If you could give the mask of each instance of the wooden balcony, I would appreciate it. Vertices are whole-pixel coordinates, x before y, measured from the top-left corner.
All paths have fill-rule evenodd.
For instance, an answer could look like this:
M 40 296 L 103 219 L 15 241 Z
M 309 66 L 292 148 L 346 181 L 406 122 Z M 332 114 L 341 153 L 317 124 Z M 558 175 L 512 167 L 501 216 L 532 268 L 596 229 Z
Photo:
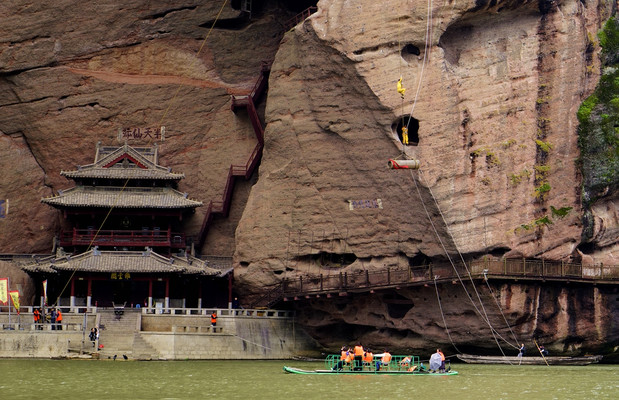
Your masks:
M 186 237 L 184 233 L 171 232 L 170 230 L 163 231 L 156 229 L 128 230 L 102 230 L 98 231 L 95 229 L 74 229 L 70 231 L 63 231 L 60 240 L 60 246 L 95 246 L 108 247 L 112 246 L 121 247 L 166 247 L 182 249 L 186 247 Z

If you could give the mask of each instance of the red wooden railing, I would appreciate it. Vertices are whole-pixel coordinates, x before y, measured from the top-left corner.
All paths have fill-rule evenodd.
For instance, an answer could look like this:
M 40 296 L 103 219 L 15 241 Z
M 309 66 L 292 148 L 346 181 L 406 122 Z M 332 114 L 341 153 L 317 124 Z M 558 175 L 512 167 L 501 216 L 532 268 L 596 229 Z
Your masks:
M 231 165 L 228 174 L 221 201 L 210 201 L 207 207 L 198 238 L 198 249 L 203 246 L 209 227 L 215 213 L 228 217 L 231 200 L 236 178 L 241 177 L 247 180 L 251 177 L 261 158 L 264 142 L 264 129 L 257 113 L 255 103 L 260 97 L 267 87 L 268 76 L 270 71 L 270 63 L 262 62 L 261 73 L 256 83 L 249 94 L 237 96 L 237 95 L 232 96 L 232 101 L 231 108 L 235 113 L 238 108 L 246 108 L 257 139 L 257 143 L 248 160 L 245 165 Z
M 80 229 L 74 228 L 73 230 L 61 232 L 60 243 L 61 246 L 121 246 L 125 247 L 132 246 L 150 246 L 180 248 L 185 248 L 186 244 L 186 237 L 184 233 L 176 232 L 172 232 L 169 229 L 164 231 L 152 229 L 134 230 L 103 230 L 97 231 L 93 229 Z
M 284 29 L 286 32 L 291 29 L 295 26 L 302 22 L 306 19 L 312 14 L 316 12 L 318 8 L 314 6 L 308 8 L 295 16 L 288 20 L 284 23 Z
M 351 272 L 300 275 L 293 278 L 285 278 L 278 284 L 265 288 L 263 293 L 250 307 L 269 307 L 284 299 L 306 298 L 324 295 L 343 295 L 349 292 L 356 293 L 368 292 L 372 290 L 427 285 L 437 283 L 453 283 L 460 279 L 508 281 L 574 282 L 597 285 L 616 285 L 619 280 L 619 265 L 585 265 L 578 263 L 532 259 L 503 259 L 475 261 L 468 264 L 466 269 L 461 263 L 455 266 L 444 265 L 440 266 L 435 265 L 396 267 L 370 271 L 366 270 Z

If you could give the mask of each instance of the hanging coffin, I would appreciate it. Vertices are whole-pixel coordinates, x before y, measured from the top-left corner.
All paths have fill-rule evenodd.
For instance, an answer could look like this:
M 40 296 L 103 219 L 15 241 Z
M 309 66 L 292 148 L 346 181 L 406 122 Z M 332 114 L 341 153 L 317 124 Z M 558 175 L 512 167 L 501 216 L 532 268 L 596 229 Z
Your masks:
M 419 169 L 420 164 L 419 160 L 399 160 L 389 159 L 388 164 L 389 168 L 392 169 Z

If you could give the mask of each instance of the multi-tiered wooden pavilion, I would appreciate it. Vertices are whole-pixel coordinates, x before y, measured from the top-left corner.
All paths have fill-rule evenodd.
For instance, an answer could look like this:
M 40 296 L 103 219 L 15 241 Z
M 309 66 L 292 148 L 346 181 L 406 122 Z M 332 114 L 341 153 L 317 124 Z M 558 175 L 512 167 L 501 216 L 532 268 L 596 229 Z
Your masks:
M 97 145 L 94 163 L 69 171 L 62 171 L 61 175 L 73 180 L 75 186 L 54 196 L 42 199 L 42 202 L 61 210 L 64 218 L 57 245 L 56 258 L 23 268 L 41 281 L 47 279 L 48 297 L 52 303 L 59 301 L 65 306 L 75 307 L 108 306 L 119 304 L 145 306 L 151 308 L 225 306 L 228 301 L 230 271 L 209 267 L 208 263 L 191 255 L 191 240 L 183 233 L 182 223 L 203 203 L 192 199 L 178 190 L 178 183 L 184 176 L 158 164 L 158 147 L 105 146 Z

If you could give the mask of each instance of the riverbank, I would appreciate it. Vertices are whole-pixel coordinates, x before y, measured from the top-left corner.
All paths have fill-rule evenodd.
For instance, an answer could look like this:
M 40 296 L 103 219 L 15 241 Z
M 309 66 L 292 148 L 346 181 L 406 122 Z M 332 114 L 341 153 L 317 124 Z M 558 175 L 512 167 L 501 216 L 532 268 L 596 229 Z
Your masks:
M 215 360 L 250 359 L 255 360 L 286 359 L 317 354 L 317 344 L 294 322 L 294 312 L 277 310 L 240 310 L 218 309 L 210 310 L 207 315 L 144 314 L 138 310 L 130 309 L 120 315 L 112 310 L 100 310 L 91 314 L 65 314 L 61 330 L 52 329 L 51 324 L 13 323 L 9 325 L 6 313 L 0 315 L 0 323 L 4 329 L 0 330 L 0 358 L 88 358 L 111 359 L 115 356 L 135 360 Z M 99 329 L 99 339 L 93 343 L 88 336 L 93 326 Z M 211 327 L 210 314 L 214 310 L 218 316 L 216 326 Z M 21 315 L 20 320 L 32 320 L 26 315 Z M 13 322 L 18 319 L 13 315 Z

